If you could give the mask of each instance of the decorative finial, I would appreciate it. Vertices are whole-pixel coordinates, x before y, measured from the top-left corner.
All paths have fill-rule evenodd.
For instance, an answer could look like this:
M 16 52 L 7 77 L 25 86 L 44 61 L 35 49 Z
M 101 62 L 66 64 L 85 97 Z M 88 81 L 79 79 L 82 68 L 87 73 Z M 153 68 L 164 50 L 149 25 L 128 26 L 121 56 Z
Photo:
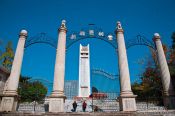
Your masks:
M 153 41 L 160 40 L 160 36 L 159 33 L 154 33 Z
M 66 20 L 62 20 L 61 27 L 67 28 L 66 27 Z
M 117 29 L 122 29 L 122 27 L 120 21 L 117 21 Z
M 25 36 L 26 38 L 27 34 L 27 31 L 23 29 L 22 31 L 21 29 L 19 36 Z
M 27 31 L 23 29 L 23 31 L 22 29 L 20 33 L 25 34 L 27 34 Z
M 154 33 L 154 37 L 160 37 L 159 33 Z

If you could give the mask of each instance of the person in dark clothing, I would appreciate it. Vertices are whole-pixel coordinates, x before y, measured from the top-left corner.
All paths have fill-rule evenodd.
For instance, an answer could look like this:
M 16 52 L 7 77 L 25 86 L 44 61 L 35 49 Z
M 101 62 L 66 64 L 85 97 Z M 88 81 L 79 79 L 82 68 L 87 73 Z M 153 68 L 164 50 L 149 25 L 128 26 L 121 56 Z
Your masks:
M 95 106 L 94 112 L 98 112 L 98 106 Z
M 83 112 L 85 112 L 86 108 L 87 105 L 85 101 L 84 101 L 82 105 Z
M 77 104 L 75 100 L 73 104 L 72 103 L 73 107 L 73 112 L 76 112 Z

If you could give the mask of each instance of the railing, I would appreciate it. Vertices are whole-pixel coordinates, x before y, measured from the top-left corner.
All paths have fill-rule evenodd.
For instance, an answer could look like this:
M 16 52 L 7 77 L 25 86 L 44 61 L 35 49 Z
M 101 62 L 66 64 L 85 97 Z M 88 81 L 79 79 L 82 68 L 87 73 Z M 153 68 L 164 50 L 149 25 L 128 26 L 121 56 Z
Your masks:
M 137 110 L 139 111 L 143 111 L 150 110 L 148 111 L 157 110 L 165 110 L 166 108 L 165 106 L 164 108 L 163 102 L 163 98 L 161 97 L 149 97 L 145 98 L 136 98 L 136 102 Z

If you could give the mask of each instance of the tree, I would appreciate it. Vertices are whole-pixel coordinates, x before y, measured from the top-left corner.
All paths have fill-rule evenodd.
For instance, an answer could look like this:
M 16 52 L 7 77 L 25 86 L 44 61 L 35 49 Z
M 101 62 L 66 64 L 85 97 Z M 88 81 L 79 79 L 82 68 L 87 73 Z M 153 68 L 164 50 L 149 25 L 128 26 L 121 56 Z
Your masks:
M 173 32 L 171 37 L 172 41 L 172 46 L 170 50 L 170 53 L 168 63 L 171 76 L 171 77 L 174 87 L 175 90 L 175 32 Z
M 162 91 L 161 91 L 162 89 L 161 78 L 159 73 L 157 69 L 152 67 L 147 67 L 144 72 L 141 78 L 141 82 L 140 83 L 136 82 L 133 84 L 132 85 L 133 92 L 137 95 L 138 95 L 138 98 L 153 97 L 162 96 Z
M 163 89 L 161 80 L 159 67 L 156 54 L 155 51 L 151 50 L 152 58 L 153 59 L 148 59 L 144 72 L 141 75 L 140 82 L 136 82 L 132 84 L 132 89 L 134 93 L 134 94 L 138 95 L 137 99 L 147 99 L 152 100 L 153 97 L 153 100 L 156 96 L 156 99 L 160 101 L 159 104 L 162 104 L 163 103 L 162 98 L 162 91 Z M 163 49 L 166 56 L 167 56 L 168 52 L 167 46 L 163 44 Z
M 20 96 L 20 101 L 23 102 L 31 102 L 33 101 L 42 102 L 45 97 L 47 93 L 47 89 L 41 82 L 37 81 L 30 81 L 31 79 L 31 77 L 21 77 L 20 80 L 19 86 L 18 93 Z
M 173 32 L 171 37 L 172 39 L 172 49 L 175 49 L 175 32 Z
M 140 83 L 136 82 L 132 84 L 132 88 L 134 93 L 138 95 L 138 99 L 139 98 L 147 97 L 156 96 L 161 98 L 162 94 L 163 87 L 162 86 L 160 74 L 159 68 L 158 64 L 156 67 L 151 67 L 148 65 L 145 70 L 143 74 L 142 73 L 141 81 Z M 169 48 L 165 45 L 163 43 L 163 47 L 165 55 L 167 58 L 169 68 L 171 76 L 172 81 L 174 84 L 172 85 L 175 85 L 175 32 L 173 32 L 172 35 L 172 44 L 171 48 Z M 156 54 L 152 52 L 152 56 L 154 60 L 154 62 L 157 62 L 157 58 Z M 162 102 L 162 99 L 160 99 L 161 100 Z M 174 87 L 175 89 L 175 86 Z
M 31 82 L 31 77 L 28 77 L 20 76 L 19 84 L 18 93 L 21 98 L 21 102 L 30 102 L 35 101 L 39 102 L 43 100 L 45 97 L 47 93 L 47 89 L 41 82 L 37 81 Z M 12 43 L 13 42 L 9 41 L 6 46 L 4 52 L 3 51 L 0 55 L 0 60 L 2 64 L 5 68 L 9 70 L 11 69 L 14 57 L 14 52 L 12 48 Z M 1 40 L 0 43 L 1 45 Z M 1 49 L 0 51 L 2 51 Z
M 3 51 L 0 57 L 0 59 L 2 63 L 2 64 L 6 69 L 10 70 L 12 66 L 14 56 L 14 52 L 12 48 L 12 43 L 13 42 L 9 41 L 6 46 L 5 49 L 4 53 Z

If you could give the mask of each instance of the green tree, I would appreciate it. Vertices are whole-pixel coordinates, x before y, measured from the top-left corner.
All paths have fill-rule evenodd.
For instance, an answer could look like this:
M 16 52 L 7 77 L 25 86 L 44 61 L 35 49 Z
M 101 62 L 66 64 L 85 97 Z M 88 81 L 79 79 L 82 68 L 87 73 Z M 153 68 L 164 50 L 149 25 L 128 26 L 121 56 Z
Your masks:
M 136 82 L 133 84 L 132 85 L 133 92 L 138 95 L 138 98 L 153 97 L 162 96 L 162 90 L 161 92 L 162 88 L 161 79 L 158 69 L 157 71 L 157 68 L 149 67 L 147 67 L 144 72 L 141 78 L 141 82 L 140 83 Z
M 175 32 L 173 32 L 171 37 L 172 39 L 172 49 L 175 49 Z
M 35 101 L 39 102 L 43 100 L 45 97 L 47 93 L 47 89 L 41 82 L 37 81 L 31 82 L 31 77 L 28 77 L 20 76 L 18 92 L 19 96 L 20 94 L 21 102 L 30 102 Z M 12 65 L 14 57 L 14 52 L 12 48 L 12 43 L 13 42 L 9 41 L 6 46 L 4 51 L 0 49 L 0 59 L 1 63 L 6 69 L 11 70 Z M 1 46 L 1 42 L 0 40 L 0 44 Z
M 159 68 L 158 66 L 154 67 L 151 67 L 148 65 L 145 70 L 141 78 L 141 82 L 140 83 L 136 82 L 132 84 L 132 88 L 134 93 L 139 96 L 137 97 L 140 98 L 156 96 L 161 98 L 162 94 L 163 87 L 162 86 L 160 74 Z M 173 85 L 175 85 L 175 32 L 173 32 L 171 37 L 172 39 L 172 44 L 171 48 L 167 49 L 169 48 L 165 45 L 163 45 L 164 52 L 168 60 L 168 64 L 170 72 Z M 152 56 L 154 60 L 155 62 L 157 58 L 155 53 Z M 159 100 L 162 101 L 162 99 Z M 175 89 L 175 86 L 174 87 Z
M 19 86 L 18 92 L 20 96 L 20 101 L 23 102 L 30 102 L 34 101 L 41 102 L 45 97 L 47 93 L 47 89 L 42 83 L 38 81 L 34 81 L 32 82 L 30 77 L 21 77 L 20 81 Z
M 175 32 L 173 32 L 171 37 L 172 41 L 172 46 L 170 50 L 169 58 L 168 63 L 171 76 L 171 77 L 174 87 L 175 90 Z
M 162 104 L 162 84 L 160 74 L 159 65 L 158 67 L 157 57 L 155 53 L 155 51 L 151 51 L 152 55 L 152 58 L 148 59 L 147 63 L 145 67 L 146 67 L 144 71 L 141 75 L 140 80 L 142 81 L 138 82 L 134 82 L 132 85 L 132 89 L 134 93 L 134 94 L 138 95 L 137 99 L 145 99 L 145 100 L 147 99 L 152 100 L 152 98 L 155 98 L 161 102 L 158 103 Z M 163 47 L 165 55 L 167 55 L 167 52 L 168 50 L 166 45 L 163 45 Z
M 5 49 L 4 53 L 3 51 L 0 57 L 1 62 L 3 66 L 9 70 L 11 69 L 13 61 L 14 56 L 14 52 L 12 48 L 12 43 L 13 42 L 9 41 L 6 46 Z

